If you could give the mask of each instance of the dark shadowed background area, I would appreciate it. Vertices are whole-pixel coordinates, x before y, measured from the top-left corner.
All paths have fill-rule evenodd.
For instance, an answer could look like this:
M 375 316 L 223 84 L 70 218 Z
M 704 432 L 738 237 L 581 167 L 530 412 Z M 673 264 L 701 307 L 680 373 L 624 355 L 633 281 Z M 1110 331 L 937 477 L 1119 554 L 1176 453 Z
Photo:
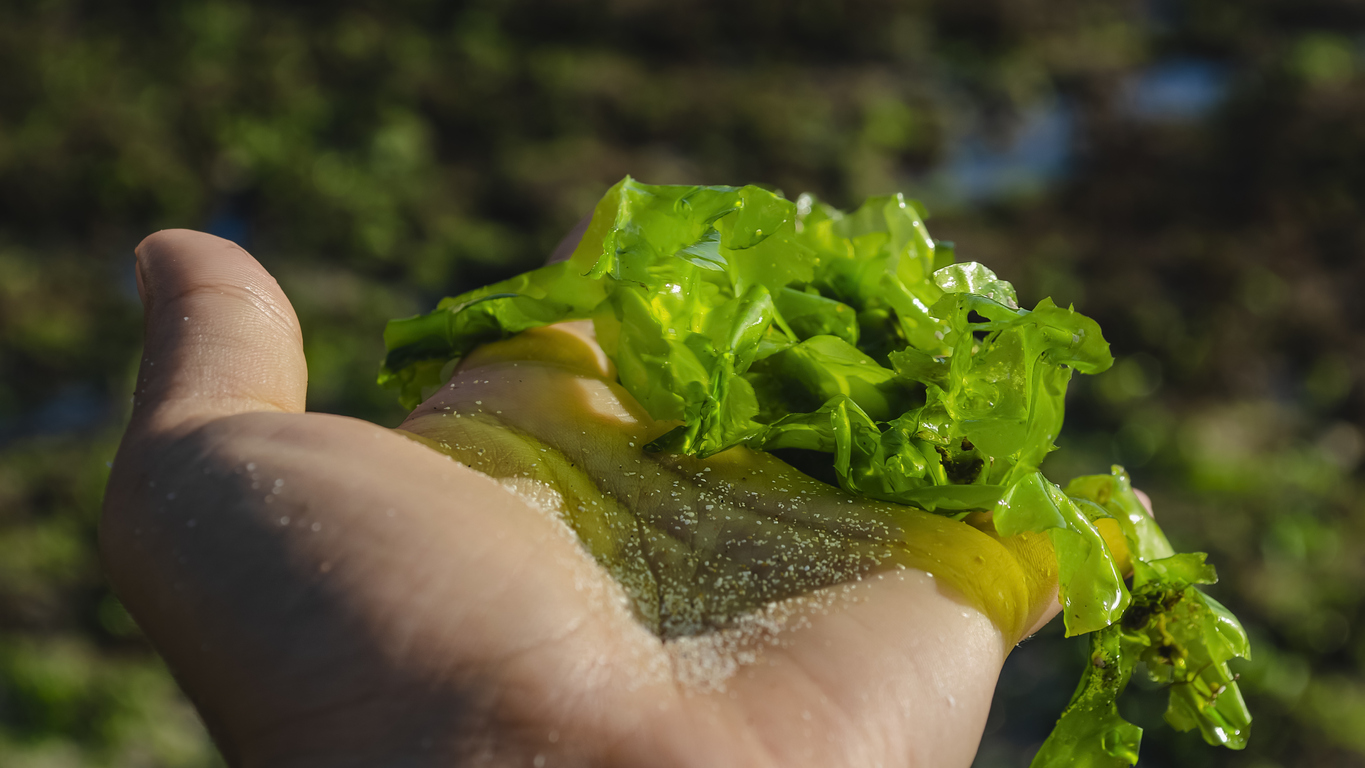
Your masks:
M 93 535 L 105 478 L 129 405 L 141 330 L 130 251 L 148 231 L 171 226 L 201 228 L 243 243 L 279 278 L 301 316 L 310 368 L 309 407 L 397 424 L 403 413 L 374 383 L 385 319 L 428 310 L 437 299 L 535 266 L 609 185 L 628 173 L 648 183 L 760 183 L 851 207 L 867 195 L 903 190 L 929 205 L 931 232 L 1016 283 L 1025 305 L 1049 295 L 1098 319 L 1119 361 L 1109 373 L 1073 384 L 1066 431 L 1046 470 L 1057 479 L 1123 462 L 1151 496 L 1177 549 L 1208 551 L 1224 579 L 1210 591 L 1242 617 L 1253 637 L 1255 658 L 1236 667 L 1257 722 L 1246 753 L 1219 752 L 1160 724 L 1165 695 L 1149 686 L 1123 706 L 1146 731 L 1142 766 L 1365 766 L 1365 506 L 1361 494 L 1365 287 L 1365 5 L 1347 0 L 993 0 L 683 2 L 514 0 L 297 3 L 9 1 L 0 4 L 0 766 L 219 766 L 197 718 L 101 577 Z M 1024 766 L 1069 696 L 1085 652 L 1053 627 L 1010 657 L 977 766 Z

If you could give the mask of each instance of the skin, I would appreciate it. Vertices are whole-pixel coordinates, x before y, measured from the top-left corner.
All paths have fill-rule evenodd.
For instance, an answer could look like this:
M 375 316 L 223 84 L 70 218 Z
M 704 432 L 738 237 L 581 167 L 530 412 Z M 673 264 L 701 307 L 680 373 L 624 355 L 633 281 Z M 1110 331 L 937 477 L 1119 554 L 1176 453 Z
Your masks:
M 111 474 L 100 533 L 103 558 L 116 591 L 168 662 L 232 766 L 622 765 L 679 766 L 968 766 L 976 750 L 1001 663 L 1012 645 L 1056 614 L 1054 594 L 1025 606 L 1027 617 L 1002 630 L 963 589 L 900 561 L 859 568 L 860 581 L 813 589 L 778 603 L 786 624 L 738 643 L 751 657 L 719 686 L 691 685 L 679 672 L 678 649 L 637 619 L 629 597 L 556 515 L 416 439 L 360 420 L 305 412 L 306 370 L 297 318 L 275 281 L 251 256 L 230 241 L 184 230 L 153 234 L 136 250 L 139 287 L 146 307 L 146 340 L 132 417 Z M 544 413 L 544 376 L 529 387 L 506 381 L 497 394 L 509 415 Z M 468 395 L 451 387 L 413 414 L 417 420 Z M 506 358 L 466 367 L 459 381 L 489 380 Z

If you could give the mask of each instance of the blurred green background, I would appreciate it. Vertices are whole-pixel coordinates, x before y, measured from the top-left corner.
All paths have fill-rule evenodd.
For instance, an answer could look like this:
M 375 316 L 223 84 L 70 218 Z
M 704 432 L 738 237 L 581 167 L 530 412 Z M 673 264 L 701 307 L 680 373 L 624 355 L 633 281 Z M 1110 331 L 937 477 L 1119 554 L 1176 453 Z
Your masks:
M 145 233 L 172 225 L 205 229 L 245 244 L 281 281 L 301 316 L 310 368 L 309 407 L 396 424 L 403 414 L 374 381 L 384 320 L 428 309 L 436 299 L 534 266 L 610 184 L 628 173 L 650 183 L 764 183 L 850 207 L 867 195 L 903 190 L 930 205 L 932 232 L 1016 283 L 1026 304 L 1050 295 L 1099 319 L 1120 361 L 1111 372 L 1073 385 L 1066 432 L 1047 469 L 1057 479 L 1123 462 L 1152 497 L 1177 548 L 1209 551 L 1224 580 L 1211 591 L 1243 618 L 1254 637 L 1255 659 L 1237 667 L 1257 722 L 1246 753 L 1219 752 L 1161 725 L 1162 692 L 1143 689 L 1124 710 L 1146 728 L 1142 766 L 1365 766 L 1365 504 L 1361 499 L 1365 259 L 1365 6 L 1346 0 L 993 0 L 691 2 L 512 0 L 297 3 L 8 1 L 0 4 L 0 766 L 219 766 L 194 713 L 102 579 L 93 535 L 105 478 L 128 407 L 141 329 L 130 251 Z M 1070 694 L 1084 651 L 1052 628 L 1010 657 L 977 766 L 1024 766 Z

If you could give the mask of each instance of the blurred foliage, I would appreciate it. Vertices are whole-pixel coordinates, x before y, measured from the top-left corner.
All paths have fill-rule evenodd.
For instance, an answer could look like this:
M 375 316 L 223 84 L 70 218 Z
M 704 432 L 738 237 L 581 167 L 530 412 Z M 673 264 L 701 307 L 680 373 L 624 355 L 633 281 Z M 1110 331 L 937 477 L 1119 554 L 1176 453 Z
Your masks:
M 1147 728 L 1144 765 L 1365 766 L 1365 502 L 1361 502 L 1365 259 L 1365 8 L 1348 0 L 885 0 L 662 4 L 643 0 L 336 3 L 13 0 L 0 5 L 0 607 L 0 764 L 7 766 L 205 766 L 219 763 L 194 715 L 101 578 L 93 537 L 100 495 L 131 389 L 140 328 L 130 251 L 144 233 L 168 225 L 206 229 L 241 242 L 280 278 L 302 318 L 310 367 L 310 407 L 393 423 L 402 415 L 373 382 L 383 321 L 537 263 L 609 184 L 627 173 L 650 183 L 764 183 L 849 206 L 865 195 L 902 189 L 929 202 L 934 233 L 1017 283 L 1027 304 L 1049 294 L 1099 319 L 1121 361 L 1109 374 L 1074 385 L 1067 429 L 1047 468 L 1058 478 L 1126 463 L 1180 550 L 1208 550 L 1224 579 L 1212 592 L 1244 618 L 1255 637 L 1255 658 L 1239 668 L 1257 723 L 1246 754 L 1217 752 L 1160 726 L 1161 692 L 1139 696 L 1128 716 Z M 1049 631 L 1012 654 L 977 765 L 1023 766 L 1067 698 L 1084 651 Z

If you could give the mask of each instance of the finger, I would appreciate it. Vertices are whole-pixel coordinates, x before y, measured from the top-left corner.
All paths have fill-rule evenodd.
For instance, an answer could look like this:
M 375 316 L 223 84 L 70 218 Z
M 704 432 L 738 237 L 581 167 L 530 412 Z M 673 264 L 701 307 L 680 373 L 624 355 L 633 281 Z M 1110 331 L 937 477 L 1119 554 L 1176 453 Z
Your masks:
M 297 315 L 273 277 L 243 249 L 226 239 L 187 230 L 166 230 L 147 237 L 135 250 L 138 285 L 145 309 L 144 353 L 134 398 L 133 429 L 172 429 L 220 416 L 255 411 L 301 412 L 304 408 L 307 376 Z

